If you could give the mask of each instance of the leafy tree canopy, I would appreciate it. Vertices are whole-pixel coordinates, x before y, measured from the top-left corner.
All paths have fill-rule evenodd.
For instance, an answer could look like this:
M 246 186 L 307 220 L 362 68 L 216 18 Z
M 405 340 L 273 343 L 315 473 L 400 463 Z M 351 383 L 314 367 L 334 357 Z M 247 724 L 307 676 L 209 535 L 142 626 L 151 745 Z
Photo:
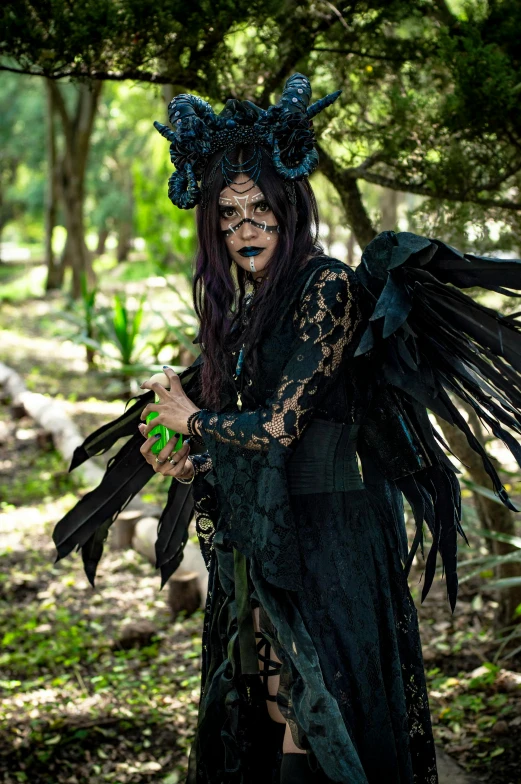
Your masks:
M 342 87 L 341 100 L 316 120 L 317 136 L 321 137 L 323 169 L 340 193 L 350 221 L 363 244 L 371 238 L 371 223 L 365 219 L 356 182 L 361 180 L 428 197 L 430 211 L 440 214 L 440 222 L 464 223 L 477 217 L 493 218 L 517 233 L 521 160 L 521 69 L 518 41 L 521 24 L 521 4 L 516 0 L 357 0 L 335 4 L 326 0 L 209 2 L 200 0 L 190 3 L 160 0 L 152 4 L 137 0 L 88 0 L 73 7 L 60 0 L 8 0 L 1 12 L 0 67 L 53 78 L 125 79 L 171 84 L 175 90 L 193 91 L 216 103 L 234 95 L 267 105 L 292 71 L 299 70 L 310 76 L 316 97 Z

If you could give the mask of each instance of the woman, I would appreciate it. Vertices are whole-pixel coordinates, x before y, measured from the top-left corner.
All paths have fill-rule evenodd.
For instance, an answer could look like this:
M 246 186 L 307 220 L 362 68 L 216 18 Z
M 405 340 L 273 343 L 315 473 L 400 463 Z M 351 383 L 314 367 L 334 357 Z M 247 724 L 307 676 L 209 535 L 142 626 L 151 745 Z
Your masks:
M 176 170 L 169 181 L 169 197 L 183 210 L 196 206 L 199 246 L 193 296 L 200 321 L 201 358 L 179 376 L 165 367 L 171 389 L 145 381 L 145 394 L 121 417 L 90 436 L 75 455 L 72 467 L 112 445 L 119 436 L 131 435 L 97 490 L 83 498 L 54 529 L 59 559 L 79 545 L 91 582 L 111 521 L 154 472 L 174 478 L 160 523 L 156 551 L 164 582 L 180 562 L 192 508 L 210 579 L 203 634 L 202 686 L 197 731 L 189 761 L 188 784 L 284 784 L 331 781 L 346 784 L 436 784 L 438 779 L 416 611 L 406 579 L 417 546 L 423 547 L 423 520 L 434 538 L 426 563 L 423 601 L 433 580 L 438 550 L 442 557 L 452 611 L 457 595 L 456 553 L 461 514 L 458 480 L 427 415 L 427 407 L 458 426 L 482 458 L 500 499 L 514 510 L 492 464 L 447 394 L 447 389 L 469 402 L 520 460 L 518 444 L 501 426 L 521 431 L 515 412 L 521 398 L 521 342 L 516 324 L 473 302 L 458 290 L 475 284 L 511 295 L 504 287 L 521 289 L 520 262 L 478 259 L 417 235 L 384 232 L 369 245 L 357 270 L 324 255 L 317 239 L 317 207 L 307 178 L 317 164 L 311 118 L 338 97 L 337 92 L 310 106 L 311 86 L 302 74 L 289 78 L 279 103 L 264 111 L 247 101 L 228 101 L 220 116 L 196 96 L 178 95 L 168 108 L 174 130 L 155 124 L 170 143 Z M 150 432 L 159 422 L 190 438 L 174 453 L 175 437 L 156 455 Z M 402 493 L 411 504 L 417 533 L 409 551 L 404 522 Z M 149 424 L 143 422 L 152 411 L 160 415 Z
M 205 522 L 210 487 L 205 479 L 210 471 L 242 521 L 246 536 L 252 535 L 251 493 L 241 485 L 251 479 L 251 464 L 265 454 L 271 454 L 270 472 L 279 472 L 260 492 L 276 495 L 274 500 L 259 499 L 275 508 L 289 489 L 297 537 L 283 542 L 304 580 L 300 590 L 288 591 L 273 585 L 269 577 L 284 576 L 284 563 L 278 568 L 272 530 L 247 561 L 247 599 L 253 615 L 249 638 L 258 639 L 259 664 L 248 655 L 248 630 L 237 640 L 236 577 L 242 535 L 226 514 L 228 526 L 203 533 L 211 584 L 204 641 L 207 663 L 202 692 L 198 736 L 192 751 L 189 782 L 277 781 L 277 764 L 282 750 L 280 782 L 336 781 L 343 782 L 436 781 L 436 765 L 415 610 L 400 560 L 393 517 L 362 484 L 355 453 L 355 422 L 360 403 L 350 381 L 351 358 L 362 323 L 353 271 L 341 262 L 324 256 L 313 232 L 316 207 L 308 180 L 295 182 L 295 205 L 291 201 L 268 153 L 263 148 L 256 180 L 248 169 L 256 148 L 238 146 L 226 149 L 226 170 L 219 166 L 208 188 L 206 208 L 198 210 L 199 249 L 194 298 L 199 305 L 204 361 L 201 377 L 203 409 L 185 394 L 178 376 L 167 368 L 171 391 L 153 383 L 142 384 L 159 395 L 160 403 L 145 406 L 141 419 L 154 410 L 172 431 L 198 434 L 208 451 L 192 458 L 189 443 L 173 454 L 175 438 L 156 456 L 151 451 L 155 439 L 147 435 L 157 422 L 138 426 L 145 439 L 140 451 L 156 472 L 185 481 L 196 475 L 197 517 Z M 268 715 L 275 724 L 270 734 L 248 714 L 259 710 L 258 699 L 248 698 L 244 677 L 260 669 Z M 250 282 L 254 292 L 241 301 L 229 335 L 226 322 L 238 279 L 239 296 Z M 219 150 L 207 163 L 206 172 L 223 160 Z M 244 344 L 242 368 L 237 358 Z M 263 480 L 260 462 L 256 482 Z

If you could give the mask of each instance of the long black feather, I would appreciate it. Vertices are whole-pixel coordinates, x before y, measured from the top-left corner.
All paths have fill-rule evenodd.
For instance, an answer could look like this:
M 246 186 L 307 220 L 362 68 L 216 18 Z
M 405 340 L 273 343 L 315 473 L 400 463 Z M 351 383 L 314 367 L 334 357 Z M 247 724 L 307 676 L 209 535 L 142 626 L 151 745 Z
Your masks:
M 153 468 L 147 463 L 139 450 L 144 440 L 138 431 L 122 448 L 109 465 L 99 486 L 84 496 L 56 525 L 53 532 L 53 539 L 57 549 L 57 561 L 69 554 L 76 547 L 83 547 L 98 528 L 105 525 L 109 519 L 114 520 L 130 501 L 142 488 L 154 474 Z
M 154 399 L 154 394 L 151 390 L 138 397 L 135 403 L 116 419 L 102 426 L 88 436 L 81 445 L 76 448 L 73 454 L 69 472 L 73 470 L 90 458 L 105 453 L 121 438 L 130 436 L 135 434 L 144 407 Z
M 169 491 L 167 501 L 158 523 L 158 537 L 156 541 L 156 566 L 161 572 L 161 589 L 182 562 L 184 548 L 188 535 L 188 527 L 193 515 L 194 503 L 191 484 L 180 483 L 173 479 Z
M 92 587 L 95 588 L 95 579 L 98 565 L 102 555 L 105 543 L 109 533 L 109 530 L 113 522 L 113 518 L 109 518 L 99 527 L 98 527 L 81 548 L 82 559 L 85 573 Z

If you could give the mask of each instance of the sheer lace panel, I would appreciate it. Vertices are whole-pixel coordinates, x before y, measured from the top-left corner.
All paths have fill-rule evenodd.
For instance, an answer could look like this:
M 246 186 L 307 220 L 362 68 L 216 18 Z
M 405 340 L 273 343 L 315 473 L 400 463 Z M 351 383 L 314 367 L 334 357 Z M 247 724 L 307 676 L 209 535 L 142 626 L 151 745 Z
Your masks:
M 213 543 L 216 521 L 218 514 L 218 502 L 214 486 L 206 478 L 212 467 L 210 458 L 206 458 L 207 470 L 196 470 L 192 487 L 193 492 L 195 527 L 202 555 L 207 568 L 209 568 L 214 548 Z M 205 454 L 192 456 L 196 458 L 204 458 Z
M 295 439 L 300 437 L 323 393 L 342 360 L 345 348 L 349 343 L 361 318 L 359 309 L 353 294 L 351 274 L 344 265 L 320 271 L 302 299 L 301 306 L 294 314 L 294 323 L 297 334 L 290 357 L 286 363 L 277 390 L 264 406 L 252 411 L 236 411 L 221 413 L 202 411 L 200 415 L 202 437 L 211 437 L 221 442 L 251 450 L 267 451 L 274 440 L 284 447 L 289 447 Z

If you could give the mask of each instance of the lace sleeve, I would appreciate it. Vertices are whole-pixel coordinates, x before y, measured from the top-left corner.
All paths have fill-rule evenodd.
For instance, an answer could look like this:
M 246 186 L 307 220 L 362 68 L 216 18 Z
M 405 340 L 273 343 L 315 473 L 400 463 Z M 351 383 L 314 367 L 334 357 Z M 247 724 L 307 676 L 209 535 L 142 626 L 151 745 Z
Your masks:
M 302 299 L 301 305 L 294 316 L 297 334 L 291 354 L 285 366 L 277 390 L 264 406 L 252 411 L 217 413 L 203 409 L 199 416 L 201 432 L 207 444 L 209 438 L 221 443 L 266 453 L 274 441 L 286 448 L 301 436 L 324 392 L 341 362 L 345 348 L 350 342 L 360 318 L 359 309 L 353 294 L 349 271 L 341 267 L 320 271 Z
M 204 477 L 213 467 L 212 460 L 208 451 L 198 454 L 190 455 L 190 459 L 193 465 L 194 469 L 194 476 L 200 476 Z

